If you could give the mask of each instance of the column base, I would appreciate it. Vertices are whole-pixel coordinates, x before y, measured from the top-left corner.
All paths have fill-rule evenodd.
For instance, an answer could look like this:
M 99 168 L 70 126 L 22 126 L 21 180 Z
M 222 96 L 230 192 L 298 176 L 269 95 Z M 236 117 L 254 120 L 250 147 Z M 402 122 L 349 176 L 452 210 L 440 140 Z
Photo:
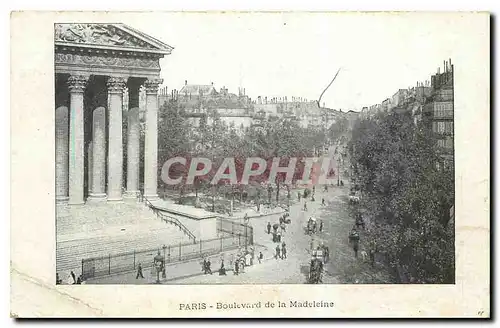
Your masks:
M 123 203 L 123 198 L 119 197 L 121 198 L 109 198 L 108 196 L 107 201 L 109 203 Z
M 68 196 L 56 196 L 56 204 L 62 204 L 60 205 L 68 204 L 69 198 Z
M 69 205 L 84 205 L 85 203 L 85 201 L 83 200 L 73 200 L 69 199 L 68 204 Z
M 88 201 L 91 202 L 102 202 L 106 200 L 106 194 L 104 193 L 91 193 L 88 198 Z
M 144 195 L 144 197 L 148 199 L 150 201 L 158 200 L 160 199 L 158 195 L 159 194 L 153 194 L 151 195 Z
M 139 193 L 139 191 L 137 190 L 131 190 L 133 191 L 128 190 L 124 192 L 123 198 L 131 199 L 132 198 L 136 199 L 138 197 Z

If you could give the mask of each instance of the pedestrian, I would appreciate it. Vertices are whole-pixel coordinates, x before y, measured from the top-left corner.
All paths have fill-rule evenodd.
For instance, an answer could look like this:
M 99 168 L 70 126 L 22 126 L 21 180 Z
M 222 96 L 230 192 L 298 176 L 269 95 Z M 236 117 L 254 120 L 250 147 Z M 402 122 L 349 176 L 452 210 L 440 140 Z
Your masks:
M 206 258 L 203 259 L 202 268 L 202 272 L 205 274 L 207 274 L 207 262 Z
M 353 226 L 353 227 L 349 235 L 349 242 L 351 242 L 355 253 L 355 258 L 357 258 L 357 255 L 359 247 L 359 240 L 360 240 L 358 231 L 356 230 L 356 226 Z
M 321 220 L 320 222 L 319 231 L 322 232 L 323 230 L 323 221 Z
M 74 272 L 72 271 L 71 270 L 70 274 L 72 278 L 73 282 L 72 284 L 76 284 L 76 277 Z
M 306 211 L 307 211 L 307 202 L 308 201 L 304 202 L 304 205 L 303 210 Z
M 221 266 L 219 270 L 219 274 L 220 276 L 225 275 L 223 276 L 227 275 L 226 272 L 226 270 L 224 266 L 224 261 L 225 260 L 221 259 Z
M 239 264 L 240 272 L 243 273 L 245 272 L 245 260 L 243 256 L 241 256 L 239 260 L 240 263 Z
M 323 206 L 327 204 L 325 204 L 325 200 L 323 197 L 322 200 L 322 204 Z
M 285 247 L 286 245 L 285 241 L 282 242 L 282 247 Z
M 138 263 L 136 278 L 137 280 L 139 277 L 144 278 L 143 273 L 142 267 L 141 263 Z
M 287 257 L 287 251 L 285 245 L 283 244 L 281 251 L 282 255 L 282 259 L 286 259 Z
M 298 197 L 299 203 L 301 200 L 301 194 L 302 193 L 298 192 Z
M 328 187 L 325 183 L 324 190 L 326 193 L 328 191 Z
M 238 275 L 239 273 L 239 259 L 236 259 L 235 263 L 234 261 L 234 275 Z
M 263 261 L 263 256 L 262 252 L 259 252 L 258 261 L 259 259 L 259 264 L 261 264 L 262 259 Z
M 377 246 L 375 241 L 372 241 L 370 244 L 370 248 L 369 253 L 371 266 L 374 267 L 375 261 L 375 254 L 377 250 Z
M 330 255 L 329 248 L 330 247 L 326 246 L 324 248 L 324 261 L 325 263 L 329 261 Z
M 280 250 L 280 248 L 279 243 L 276 247 L 276 251 L 275 258 L 277 259 L 281 257 Z
M 355 254 L 355 258 L 359 257 L 358 256 L 359 242 L 358 240 L 354 240 L 353 245 L 353 249 Z
M 252 257 L 250 253 L 247 253 L 245 256 L 245 266 L 251 266 L 251 259 Z
M 281 240 L 282 236 L 280 232 L 278 232 L 277 235 L 277 241 L 278 243 L 282 241 Z
M 211 267 L 211 263 L 209 258 L 206 263 L 207 263 L 207 272 L 211 274 L 212 275 Z
M 82 281 L 81 275 L 79 276 L 78 277 L 76 283 L 77 284 L 81 285 Z
M 268 221 L 267 228 L 267 233 L 270 234 L 271 227 L 271 223 L 269 222 Z

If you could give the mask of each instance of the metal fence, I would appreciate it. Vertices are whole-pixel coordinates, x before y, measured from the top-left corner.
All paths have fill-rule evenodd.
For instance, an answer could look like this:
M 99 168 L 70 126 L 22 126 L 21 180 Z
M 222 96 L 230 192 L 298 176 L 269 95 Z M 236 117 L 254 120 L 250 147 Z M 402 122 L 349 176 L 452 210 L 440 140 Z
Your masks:
M 153 257 L 160 253 L 163 257 L 166 264 L 196 259 L 245 246 L 253 244 L 253 233 L 249 230 L 252 227 L 248 227 L 246 233 L 240 234 L 236 233 L 209 240 L 201 240 L 196 243 L 181 243 L 177 245 L 170 245 L 157 248 L 110 255 L 85 259 L 82 259 L 82 276 L 83 280 L 99 277 L 107 276 L 113 274 L 128 272 L 136 269 L 140 262 L 143 268 L 153 267 Z
M 227 234 L 235 236 L 243 236 L 248 243 L 248 245 L 253 245 L 253 228 L 246 224 L 240 223 L 227 219 L 222 218 L 218 217 L 217 220 L 217 231 Z

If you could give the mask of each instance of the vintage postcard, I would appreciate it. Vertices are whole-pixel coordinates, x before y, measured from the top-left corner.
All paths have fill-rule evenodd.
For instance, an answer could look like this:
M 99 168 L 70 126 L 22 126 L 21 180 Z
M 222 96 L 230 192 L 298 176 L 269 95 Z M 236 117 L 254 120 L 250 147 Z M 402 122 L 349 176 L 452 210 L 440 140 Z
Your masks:
M 306 317 L 313 318 L 366 317 L 490 317 L 489 132 L 490 18 L 488 13 L 175 12 L 122 13 L 118 12 L 13 12 L 11 18 L 11 116 L 12 120 L 11 315 L 15 317 Z

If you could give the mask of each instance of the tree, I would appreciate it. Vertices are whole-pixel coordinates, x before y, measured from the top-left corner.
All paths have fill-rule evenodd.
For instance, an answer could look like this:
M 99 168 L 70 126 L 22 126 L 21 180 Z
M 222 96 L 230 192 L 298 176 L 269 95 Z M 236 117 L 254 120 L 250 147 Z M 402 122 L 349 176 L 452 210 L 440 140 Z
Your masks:
M 379 250 L 385 253 L 397 265 L 404 267 L 414 281 L 434 283 L 452 283 L 454 279 L 454 234 L 447 226 L 449 219 L 449 208 L 453 205 L 454 193 L 454 180 L 453 167 L 441 168 L 437 165 L 441 160 L 435 148 L 436 141 L 431 131 L 421 126 L 415 126 L 409 113 L 396 114 L 380 114 L 373 119 L 360 119 L 354 125 L 349 151 L 354 167 L 355 181 L 362 193 L 367 212 L 372 213 L 371 223 L 373 228 L 369 238 L 375 242 Z
M 184 108 L 177 102 L 173 101 L 163 103 L 159 110 L 158 139 L 158 157 L 159 163 L 158 167 L 160 171 L 163 164 L 169 159 L 178 156 L 187 158 L 193 149 L 193 140 L 191 134 L 190 136 L 191 127 L 189 123 L 183 115 Z M 187 174 L 187 170 L 182 165 L 177 165 L 170 169 L 171 177 L 178 176 L 184 176 Z M 182 193 L 184 186 L 182 182 L 178 187 Z

